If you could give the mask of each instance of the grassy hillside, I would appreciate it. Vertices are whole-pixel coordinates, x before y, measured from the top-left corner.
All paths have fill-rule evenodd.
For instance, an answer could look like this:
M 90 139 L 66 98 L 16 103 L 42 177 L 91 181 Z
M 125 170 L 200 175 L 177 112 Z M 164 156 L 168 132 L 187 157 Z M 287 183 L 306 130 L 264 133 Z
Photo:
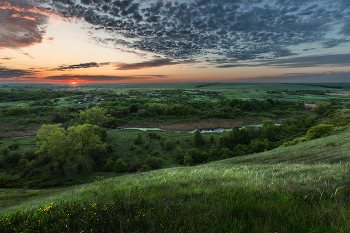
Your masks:
M 1 209 L 0 232 L 26 231 L 31 232 L 185 232 L 349 232 L 350 228 L 349 216 L 350 172 L 349 160 L 350 142 L 350 128 L 343 131 L 331 136 L 305 142 L 292 146 L 252 155 L 214 162 L 194 167 L 180 167 L 133 174 L 97 181 L 91 184 L 75 186 L 70 188 L 47 190 L 0 190 L 0 203 Z

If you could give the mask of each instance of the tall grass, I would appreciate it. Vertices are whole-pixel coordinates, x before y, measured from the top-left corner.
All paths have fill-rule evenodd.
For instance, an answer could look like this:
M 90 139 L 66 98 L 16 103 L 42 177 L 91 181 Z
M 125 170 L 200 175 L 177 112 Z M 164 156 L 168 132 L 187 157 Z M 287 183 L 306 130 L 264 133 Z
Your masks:
M 0 232 L 175 232 L 350 232 L 349 196 L 350 192 L 350 165 L 347 160 L 349 148 L 350 129 L 347 129 L 338 134 L 263 153 L 214 162 L 193 167 L 178 167 L 142 173 L 138 173 L 106 179 L 89 184 L 62 189 L 50 193 L 43 190 L 16 194 L 17 202 L 3 209 L 0 214 Z M 31 192 L 39 192 L 36 197 L 27 197 Z M 5 190 L 1 195 L 7 195 Z

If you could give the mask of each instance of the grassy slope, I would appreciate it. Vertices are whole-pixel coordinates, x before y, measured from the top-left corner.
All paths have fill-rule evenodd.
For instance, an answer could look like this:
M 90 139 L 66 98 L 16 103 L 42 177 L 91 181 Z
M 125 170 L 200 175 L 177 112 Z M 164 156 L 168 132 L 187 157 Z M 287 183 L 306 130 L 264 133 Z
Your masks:
M 137 231 L 141 227 L 153 232 L 166 231 L 173 232 L 196 231 L 229 232 L 349 232 L 350 224 L 347 220 L 350 216 L 348 195 L 350 191 L 349 186 L 349 156 L 350 146 L 348 142 L 350 137 L 350 127 L 343 131 L 331 136 L 301 143 L 297 145 L 248 156 L 235 158 L 192 167 L 183 167 L 171 168 L 143 173 L 131 174 L 64 189 L 54 190 L 28 191 L 22 195 L 19 191 L 15 194 L 17 202 L 13 200 L 9 206 L 1 211 L 0 216 L 11 214 L 18 210 L 27 211 L 48 205 L 58 205 L 54 208 L 63 208 L 59 204 L 62 200 L 70 203 L 82 201 L 85 209 L 94 204 L 109 203 L 119 201 L 145 215 L 143 222 L 128 210 L 123 217 L 118 215 L 119 223 L 115 228 L 109 228 L 115 230 L 123 227 L 126 231 Z M 134 207 L 141 198 L 143 203 L 141 207 Z M 3 197 L 9 194 L 7 190 L 3 190 L 0 194 Z M 91 228 L 97 232 L 98 226 L 91 223 Z M 68 218 L 67 222 L 73 227 L 73 221 Z M 115 216 L 110 211 L 109 216 Z

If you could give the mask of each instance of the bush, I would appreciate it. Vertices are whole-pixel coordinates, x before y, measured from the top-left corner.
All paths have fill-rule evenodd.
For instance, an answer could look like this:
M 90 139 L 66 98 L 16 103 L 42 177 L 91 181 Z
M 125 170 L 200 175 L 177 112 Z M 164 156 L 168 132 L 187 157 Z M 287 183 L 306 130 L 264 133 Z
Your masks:
M 145 149 L 150 149 L 151 145 L 151 143 L 150 142 L 146 142 L 144 146 Z
M 204 138 L 203 137 L 201 133 L 197 130 L 195 130 L 192 136 L 192 140 L 194 148 L 195 147 L 199 147 L 205 144 Z
M 145 164 L 155 169 L 160 167 L 162 165 L 163 161 L 163 159 L 150 156 L 149 154 L 148 157 L 145 159 L 144 164 Z
M 188 166 L 190 166 L 193 162 L 193 160 L 191 156 L 186 156 L 188 155 L 184 156 L 184 164 Z
M 127 169 L 127 165 L 121 158 L 117 160 L 115 164 L 115 171 L 118 172 L 125 172 Z
M 179 146 L 177 146 L 174 151 L 173 154 L 173 155 L 177 161 L 179 161 L 183 162 L 184 158 L 183 152 L 181 147 Z
M 20 175 L 0 175 L 0 188 L 8 188 L 21 187 L 22 185 L 21 178 L 20 180 Z
M 171 138 L 167 138 L 164 142 L 164 148 L 167 150 L 169 150 L 173 148 L 174 147 L 174 143 L 172 139 Z
M 249 152 L 252 153 L 262 152 L 269 149 L 270 148 L 270 144 L 268 139 L 265 138 L 264 140 L 259 139 L 255 139 L 251 141 L 251 143 L 249 145 Z
M 139 170 L 138 168 L 138 172 L 146 172 L 151 170 L 153 169 L 149 166 L 145 164 L 144 165 L 143 164 Z
M 134 150 L 138 147 L 134 145 L 132 141 L 130 144 L 129 150 L 130 148 L 130 150 Z
M 10 145 L 9 146 L 10 150 L 15 150 L 19 148 L 20 144 L 18 142 L 14 142 Z
M 136 146 L 135 151 L 137 153 L 141 153 L 142 152 L 142 148 L 140 146 Z
M 135 172 L 139 170 L 140 168 L 141 170 L 142 164 L 141 162 L 138 158 L 131 166 L 129 169 L 129 172 Z
M 141 132 L 137 132 L 137 138 L 134 140 L 135 144 L 140 144 L 144 142 L 143 136 L 142 136 Z
M 210 137 L 210 143 L 214 143 L 215 142 L 213 134 L 211 134 Z
M 26 150 L 24 153 L 24 159 L 26 159 L 30 161 L 35 159 L 37 157 L 37 153 L 36 155 L 35 150 Z
M 6 146 L 2 148 L 2 153 L 5 157 L 9 155 L 10 155 L 11 151 L 9 147 L 7 146 Z
M 114 170 L 113 162 L 111 157 L 109 157 L 106 162 L 103 169 L 105 170 L 103 171 L 109 172 Z
M 330 103 L 318 103 L 316 107 L 311 110 L 311 111 L 316 113 L 320 116 L 321 116 L 327 112 L 329 110 L 333 108 L 332 104 Z
M 335 128 L 331 125 L 321 124 L 317 126 L 315 126 L 313 127 L 308 130 L 306 135 L 306 139 L 311 140 L 309 139 L 319 138 L 330 134 L 334 129 Z
M 160 153 L 161 152 L 157 149 L 156 149 L 152 151 L 151 154 L 153 156 L 158 156 Z
M 220 159 L 225 159 L 233 157 L 233 152 L 229 150 L 231 149 L 228 148 L 222 148 L 219 152 Z
M 17 152 L 13 152 L 8 155 L 3 158 L 5 158 L 5 162 L 8 164 L 15 164 L 19 162 L 19 161 L 22 157 L 21 153 Z

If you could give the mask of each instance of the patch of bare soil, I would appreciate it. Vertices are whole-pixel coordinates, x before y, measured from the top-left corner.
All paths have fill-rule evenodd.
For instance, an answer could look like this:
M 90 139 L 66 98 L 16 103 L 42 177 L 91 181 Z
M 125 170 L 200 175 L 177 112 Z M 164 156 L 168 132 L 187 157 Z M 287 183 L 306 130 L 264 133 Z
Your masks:
M 250 125 L 261 124 L 263 120 L 268 120 L 268 118 L 248 117 L 250 118 L 236 119 L 214 119 L 202 120 L 198 122 L 192 122 L 180 123 L 161 125 L 158 127 L 164 130 L 186 131 L 188 131 L 197 129 L 200 130 L 212 129 L 221 128 L 228 129 L 235 125 L 241 127 L 245 125 Z M 279 123 L 282 121 L 280 120 L 271 120 L 275 123 Z
M 305 109 L 309 110 L 317 106 L 316 104 L 305 104 Z
M 348 92 L 339 92 L 337 93 L 325 93 L 326 95 L 335 96 L 350 96 L 350 93 Z
M 37 134 L 39 129 L 40 129 L 42 125 L 37 125 L 35 126 L 30 128 L 24 131 L 17 131 L 13 130 L 13 131 L 0 132 L 0 138 L 4 138 L 19 137 L 29 136 L 33 136 Z

